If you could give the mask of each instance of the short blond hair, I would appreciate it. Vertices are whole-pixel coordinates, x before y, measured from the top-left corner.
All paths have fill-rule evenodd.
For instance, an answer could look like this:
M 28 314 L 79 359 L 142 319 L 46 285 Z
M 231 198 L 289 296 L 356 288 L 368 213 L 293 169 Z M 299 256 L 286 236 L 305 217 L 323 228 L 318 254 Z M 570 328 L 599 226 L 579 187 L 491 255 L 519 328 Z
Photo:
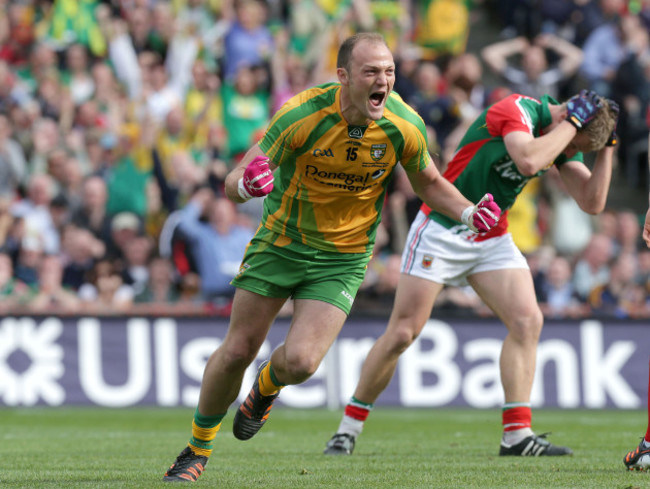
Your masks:
M 602 102 L 603 108 L 599 111 L 591 122 L 584 128 L 579 130 L 579 132 L 583 132 L 588 135 L 590 143 L 590 151 L 598 151 L 604 147 L 615 128 L 617 119 L 617 113 L 611 108 L 608 100 L 602 97 Z

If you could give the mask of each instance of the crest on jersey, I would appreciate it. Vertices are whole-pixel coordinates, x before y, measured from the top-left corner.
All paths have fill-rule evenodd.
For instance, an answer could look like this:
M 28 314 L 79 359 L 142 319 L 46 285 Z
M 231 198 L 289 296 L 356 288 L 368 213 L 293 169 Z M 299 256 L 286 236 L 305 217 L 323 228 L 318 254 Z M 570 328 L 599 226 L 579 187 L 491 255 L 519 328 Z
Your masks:
M 370 150 L 370 154 L 371 158 L 375 161 L 379 161 L 381 159 L 385 156 L 386 152 L 387 145 L 385 144 L 373 144 Z
M 367 126 L 348 126 L 348 136 L 352 139 L 362 139 L 367 128 Z
M 426 269 L 428 269 L 431 267 L 433 260 L 433 256 L 429 255 L 424 255 L 422 259 L 422 267 Z

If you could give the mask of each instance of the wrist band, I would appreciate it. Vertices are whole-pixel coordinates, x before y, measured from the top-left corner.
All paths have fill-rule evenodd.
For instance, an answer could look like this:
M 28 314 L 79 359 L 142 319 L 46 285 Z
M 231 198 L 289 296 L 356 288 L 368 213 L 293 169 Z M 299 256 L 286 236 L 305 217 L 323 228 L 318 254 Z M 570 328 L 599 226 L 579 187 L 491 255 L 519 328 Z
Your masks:
M 238 180 L 237 188 L 238 194 L 242 199 L 246 201 L 250 200 L 253 196 L 249 194 L 247 190 L 244 185 L 243 177 Z
M 577 129 L 575 130 L 579 130 L 582 128 L 582 124 L 577 117 L 573 116 L 569 116 L 565 119 Z
M 461 222 L 466 225 L 471 229 L 474 229 L 473 223 L 470 222 L 470 216 L 471 216 L 474 209 L 474 206 L 470 206 L 466 208 L 465 208 L 461 214 Z

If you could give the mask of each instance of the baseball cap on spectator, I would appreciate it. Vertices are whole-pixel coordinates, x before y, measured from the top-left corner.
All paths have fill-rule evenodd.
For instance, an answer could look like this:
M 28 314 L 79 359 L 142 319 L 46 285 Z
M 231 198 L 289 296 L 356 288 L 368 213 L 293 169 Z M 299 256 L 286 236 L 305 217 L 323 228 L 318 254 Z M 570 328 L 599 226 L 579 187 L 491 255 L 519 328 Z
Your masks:
M 112 231 L 131 230 L 137 232 L 140 228 L 140 221 L 137 215 L 131 212 L 122 212 L 115 215 L 112 220 L 111 226 Z

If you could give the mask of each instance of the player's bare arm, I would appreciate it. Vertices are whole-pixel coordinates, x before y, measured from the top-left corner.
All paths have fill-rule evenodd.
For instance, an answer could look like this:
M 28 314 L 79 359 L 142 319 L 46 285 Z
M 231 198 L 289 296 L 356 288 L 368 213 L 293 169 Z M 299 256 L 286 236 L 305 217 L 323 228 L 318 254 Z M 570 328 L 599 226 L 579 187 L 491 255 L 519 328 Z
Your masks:
M 433 209 L 445 214 L 455 220 L 465 224 L 475 232 L 486 232 L 496 225 L 501 215 L 501 210 L 490 194 L 486 194 L 476 205 L 464 197 L 458 189 L 442 176 L 434 165 L 430 164 L 422 171 L 409 173 L 408 176 L 415 192 L 425 203 Z
M 577 161 L 568 161 L 559 168 L 560 175 L 568 191 L 584 212 L 594 215 L 603 211 L 605 207 L 613 169 L 613 148 L 606 147 L 597 152 L 593 169 L 589 169 L 584 163 Z
M 436 166 L 430 163 L 424 170 L 417 172 L 410 172 L 407 174 L 414 190 L 420 199 L 433 209 L 445 214 L 455 220 L 460 221 L 461 214 L 465 208 L 474 204 L 462 195 L 460 191 L 441 175 Z
M 545 168 L 559 156 L 569 145 L 576 135 L 577 131 L 569 122 L 563 121 L 552 130 L 546 134 L 539 137 L 535 137 L 527 132 L 519 131 L 511 132 L 504 136 L 504 140 L 508 153 L 517 167 L 520 173 L 525 176 L 531 176 Z

